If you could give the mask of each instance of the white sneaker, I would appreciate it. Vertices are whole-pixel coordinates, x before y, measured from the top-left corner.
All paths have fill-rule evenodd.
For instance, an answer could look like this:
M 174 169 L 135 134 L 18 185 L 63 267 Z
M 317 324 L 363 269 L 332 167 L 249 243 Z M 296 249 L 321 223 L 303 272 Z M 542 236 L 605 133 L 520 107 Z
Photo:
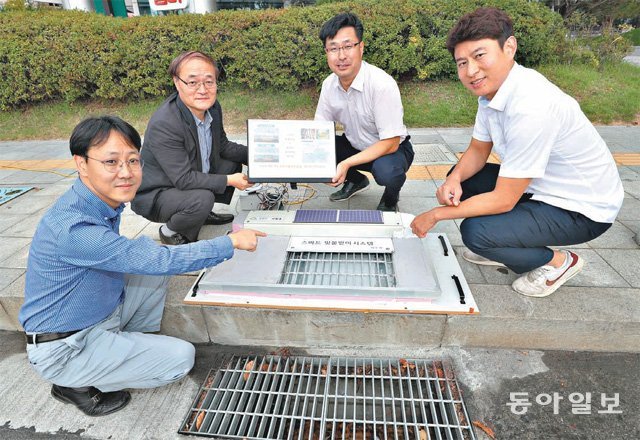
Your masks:
M 495 266 L 505 267 L 505 265 L 501 263 L 496 261 L 490 260 L 477 254 L 473 252 L 468 249 L 464 249 L 462 253 L 462 257 L 467 261 L 478 265 Z
M 584 260 L 571 251 L 567 251 L 568 258 L 572 259 L 567 269 L 554 279 L 549 279 L 548 275 L 557 269 L 547 265 L 535 269 L 525 274 L 513 282 L 512 287 L 517 292 L 530 297 L 546 297 L 554 292 L 567 281 L 579 273 L 584 266 Z

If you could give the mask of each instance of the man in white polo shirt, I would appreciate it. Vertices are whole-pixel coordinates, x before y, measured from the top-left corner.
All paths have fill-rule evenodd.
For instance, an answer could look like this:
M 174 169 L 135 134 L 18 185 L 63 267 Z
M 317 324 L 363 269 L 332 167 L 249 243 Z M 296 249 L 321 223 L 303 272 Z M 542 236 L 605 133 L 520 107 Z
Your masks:
M 369 179 L 357 170 L 370 171 L 377 183 L 386 188 L 376 209 L 384 211 L 396 211 L 400 191 L 406 179 L 406 173 L 413 161 L 414 153 L 403 120 L 403 109 L 399 89 L 394 79 L 384 71 L 363 61 L 364 44 L 362 40 L 363 26 L 358 17 L 350 13 L 343 13 L 332 18 L 323 25 L 319 36 L 325 47 L 328 64 L 333 73 L 324 80 L 314 119 L 339 122 L 344 128 L 344 135 L 336 137 L 337 170 L 332 186 L 343 184 L 340 190 L 330 195 L 330 201 L 344 201 L 368 187 Z
M 482 8 L 462 17 L 450 32 L 446 46 L 456 61 L 460 81 L 480 99 L 471 142 L 466 152 L 436 192 L 440 206 L 417 216 L 412 223 L 413 232 L 422 238 L 439 220 L 465 218 L 461 225 L 462 240 L 469 249 L 463 252 L 463 258 L 477 264 L 506 266 L 522 276 L 514 281 L 512 288 L 525 296 L 542 297 L 549 295 L 583 268 L 584 260 L 572 251 L 549 248 L 578 244 L 594 239 L 606 231 L 614 221 L 623 201 L 623 190 L 614 160 L 605 143 L 574 100 L 536 71 L 519 65 L 514 61 L 517 45 L 511 20 L 502 10 Z M 501 159 L 501 165 L 486 163 L 492 148 Z

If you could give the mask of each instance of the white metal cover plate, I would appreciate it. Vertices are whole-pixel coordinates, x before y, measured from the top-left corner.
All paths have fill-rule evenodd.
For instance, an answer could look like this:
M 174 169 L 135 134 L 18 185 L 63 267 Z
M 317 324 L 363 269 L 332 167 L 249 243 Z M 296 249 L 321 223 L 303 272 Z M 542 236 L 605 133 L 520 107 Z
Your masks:
M 407 274 L 418 273 L 415 268 L 426 263 L 432 266 L 438 291 L 436 296 L 429 296 L 429 287 L 423 295 L 419 289 L 409 295 L 406 289 L 387 289 L 386 295 L 382 289 L 351 289 L 347 292 L 339 289 L 319 289 L 307 286 L 293 289 L 289 286 L 280 286 L 266 290 L 260 285 L 247 282 L 248 269 L 259 272 L 254 276 L 276 285 L 280 270 L 268 272 L 267 268 L 274 266 L 280 267 L 284 264 L 285 252 L 277 251 L 279 260 L 275 262 L 271 256 L 269 263 L 259 264 L 259 256 L 254 253 L 246 253 L 256 262 L 236 266 L 230 265 L 233 279 L 238 280 L 237 287 L 229 286 L 222 288 L 215 287 L 217 281 L 216 270 L 222 268 L 218 266 L 213 268 L 209 283 L 200 284 L 201 280 L 209 275 L 207 270 L 203 271 L 186 296 L 185 304 L 246 307 L 377 312 L 468 314 L 479 314 L 478 308 L 449 242 L 445 234 L 430 234 L 421 243 L 427 250 L 426 261 L 409 261 L 404 264 L 397 264 L 396 268 Z M 265 240 L 261 245 L 266 244 L 276 251 L 280 241 L 289 238 L 272 236 L 270 240 Z

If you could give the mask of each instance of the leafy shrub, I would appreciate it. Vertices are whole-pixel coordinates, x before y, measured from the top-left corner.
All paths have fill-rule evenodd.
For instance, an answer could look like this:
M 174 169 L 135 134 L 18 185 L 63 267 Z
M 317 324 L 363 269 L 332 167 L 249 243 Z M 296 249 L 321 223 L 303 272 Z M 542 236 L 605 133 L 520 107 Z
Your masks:
M 567 49 L 563 53 L 561 59 L 568 64 L 585 64 L 597 68 L 602 68 L 604 64 L 618 61 L 626 55 L 631 46 L 631 42 L 621 34 L 613 29 L 612 26 L 601 26 L 595 16 L 581 11 L 575 11 L 566 19 L 566 23 L 571 32 L 571 37 L 567 43 Z
M 123 19 L 76 11 L 40 10 L 0 11 L 0 110 L 28 103 L 60 98 L 70 101 L 90 97 L 129 100 L 166 95 L 173 87 L 167 72 L 168 63 L 181 51 L 195 49 L 209 53 L 219 62 L 225 82 L 250 88 L 265 87 L 294 90 L 305 84 L 318 85 L 329 72 L 318 32 L 322 24 L 338 12 L 352 11 L 360 16 L 365 26 L 365 59 L 399 78 L 424 80 L 454 76 L 454 64 L 444 45 L 448 31 L 462 14 L 484 5 L 503 8 L 513 19 L 519 46 L 517 60 L 527 66 L 553 61 L 562 50 L 565 30 L 560 16 L 536 2 L 521 0 L 361 0 L 329 3 L 321 6 L 255 11 L 221 11 L 206 15 L 175 15 L 160 17 L 135 17 Z
M 623 58 L 629 51 L 631 47 L 631 43 L 621 35 L 608 26 L 603 29 L 602 35 L 593 39 L 588 43 L 588 47 L 590 47 L 599 60 L 601 64 L 617 61 Z
M 0 9 L 9 10 L 23 10 L 27 9 L 27 5 L 25 1 L 26 0 L 5 0 L 4 5 L 0 5 Z

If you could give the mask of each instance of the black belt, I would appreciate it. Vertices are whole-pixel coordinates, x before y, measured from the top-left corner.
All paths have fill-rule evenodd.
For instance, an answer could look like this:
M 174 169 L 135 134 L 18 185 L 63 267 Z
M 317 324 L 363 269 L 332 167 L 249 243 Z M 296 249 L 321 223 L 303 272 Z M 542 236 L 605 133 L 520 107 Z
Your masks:
M 66 338 L 70 336 L 79 332 L 80 330 L 67 332 L 57 333 L 49 333 L 33 334 L 29 334 L 25 333 L 26 340 L 27 344 L 35 344 L 53 341 Z

